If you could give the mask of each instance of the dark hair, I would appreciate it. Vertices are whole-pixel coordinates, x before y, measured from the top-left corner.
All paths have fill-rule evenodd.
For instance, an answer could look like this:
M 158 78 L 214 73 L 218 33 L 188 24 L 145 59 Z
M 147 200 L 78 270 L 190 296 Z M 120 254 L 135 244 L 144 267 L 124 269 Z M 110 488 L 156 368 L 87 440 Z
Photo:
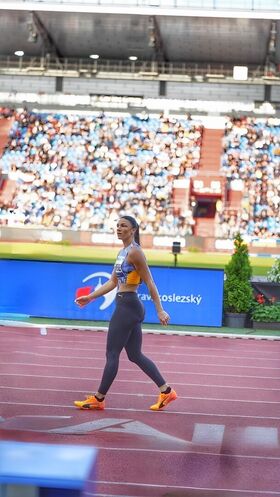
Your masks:
M 128 220 L 134 229 L 136 229 L 134 237 L 135 242 L 139 245 L 140 245 L 140 238 L 139 229 L 139 225 L 134 217 L 128 215 L 124 215 L 120 217 L 127 220 Z

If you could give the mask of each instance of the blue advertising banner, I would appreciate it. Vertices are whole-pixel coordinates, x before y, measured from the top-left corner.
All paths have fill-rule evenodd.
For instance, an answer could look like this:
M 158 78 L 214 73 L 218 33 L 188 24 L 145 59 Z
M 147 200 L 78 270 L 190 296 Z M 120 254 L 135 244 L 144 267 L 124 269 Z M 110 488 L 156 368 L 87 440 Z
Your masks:
M 77 289 L 87 286 L 91 291 L 109 280 L 113 265 L 84 263 L 15 260 L 1 259 L 0 264 L 0 314 L 23 314 L 31 316 L 66 319 L 108 321 L 114 309 L 114 301 L 117 290 L 112 291 L 81 309 L 74 302 Z M 223 288 L 224 274 L 221 270 L 158 267 L 149 267 L 157 286 L 164 309 L 171 315 L 170 324 L 205 326 L 222 326 Z M 158 323 L 157 315 L 146 285 L 141 283 L 138 293 L 146 309 L 145 323 Z

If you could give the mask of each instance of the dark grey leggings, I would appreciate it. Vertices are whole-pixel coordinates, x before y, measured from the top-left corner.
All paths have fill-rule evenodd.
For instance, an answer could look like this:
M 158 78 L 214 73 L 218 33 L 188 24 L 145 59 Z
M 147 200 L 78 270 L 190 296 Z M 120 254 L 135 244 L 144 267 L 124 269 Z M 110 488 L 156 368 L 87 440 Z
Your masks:
M 129 360 L 137 364 L 156 384 L 159 387 L 165 384 L 165 380 L 161 375 L 155 364 L 141 352 L 142 340 L 142 333 L 141 324 L 144 318 L 144 308 L 142 303 L 135 292 L 123 292 L 116 295 L 116 308 L 110 321 L 107 339 L 106 358 L 106 362 L 100 386 L 98 390 L 101 394 L 105 395 L 108 391 L 118 371 L 120 353 L 124 347 Z

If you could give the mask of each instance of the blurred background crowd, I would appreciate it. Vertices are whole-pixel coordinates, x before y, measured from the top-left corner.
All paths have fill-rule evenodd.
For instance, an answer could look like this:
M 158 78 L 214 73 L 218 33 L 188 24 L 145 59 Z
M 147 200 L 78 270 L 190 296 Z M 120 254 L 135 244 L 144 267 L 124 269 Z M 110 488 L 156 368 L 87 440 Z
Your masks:
M 174 208 L 173 189 L 175 180 L 193 178 L 199 170 L 201 149 L 203 137 L 203 125 L 190 117 L 180 118 L 150 115 L 146 113 L 135 115 L 112 115 L 102 112 L 82 115 L 53 113 L 38 113 L 1 108 L 1 119 L 13 119 L 9 139 L 0 161 L 0 170 L 16 183 L 16 187 L 11 198 L 1 200 L 0 224 L 10 226 L 38 226 L 107 232 L 113 232 L 116 218 L 121 214 L 129 212 L 138 219 L 143 232 L 162 235 L 185 235 L 193 233 L 195 222 L 190 203 L 179 210 Z M 280 183 L 279 167 L 280 159 L 280 125 L 274 120 L 260 120 L 246 117 L 228 119 L 224 132 L 220 174 L 225 177 L 230 188 L 238 188 L 243 192 L 239 208 L 233 210 L 224 205 L 216 213 L 216 236 L 223 238 L 233 238 L 237 232 L 259 238 L 280 237 Z

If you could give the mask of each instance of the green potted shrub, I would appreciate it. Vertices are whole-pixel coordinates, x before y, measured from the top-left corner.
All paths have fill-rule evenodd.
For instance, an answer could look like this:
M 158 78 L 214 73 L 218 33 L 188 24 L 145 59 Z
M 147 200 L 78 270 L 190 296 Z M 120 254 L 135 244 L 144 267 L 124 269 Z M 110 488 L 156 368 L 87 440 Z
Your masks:
M 252 268 L 250 263 L 247 244 L 243 240 L 240 234 L 237 234 L 234 240 L 234 251 L 229 262 L 225 267 L 224 298 L 224 322 L 225 326 L 240 328 L 244 327 L 246 318 L 248 313 L 251 309 L 253 302 L 253 291 L 250 281 L 252 274 Z

